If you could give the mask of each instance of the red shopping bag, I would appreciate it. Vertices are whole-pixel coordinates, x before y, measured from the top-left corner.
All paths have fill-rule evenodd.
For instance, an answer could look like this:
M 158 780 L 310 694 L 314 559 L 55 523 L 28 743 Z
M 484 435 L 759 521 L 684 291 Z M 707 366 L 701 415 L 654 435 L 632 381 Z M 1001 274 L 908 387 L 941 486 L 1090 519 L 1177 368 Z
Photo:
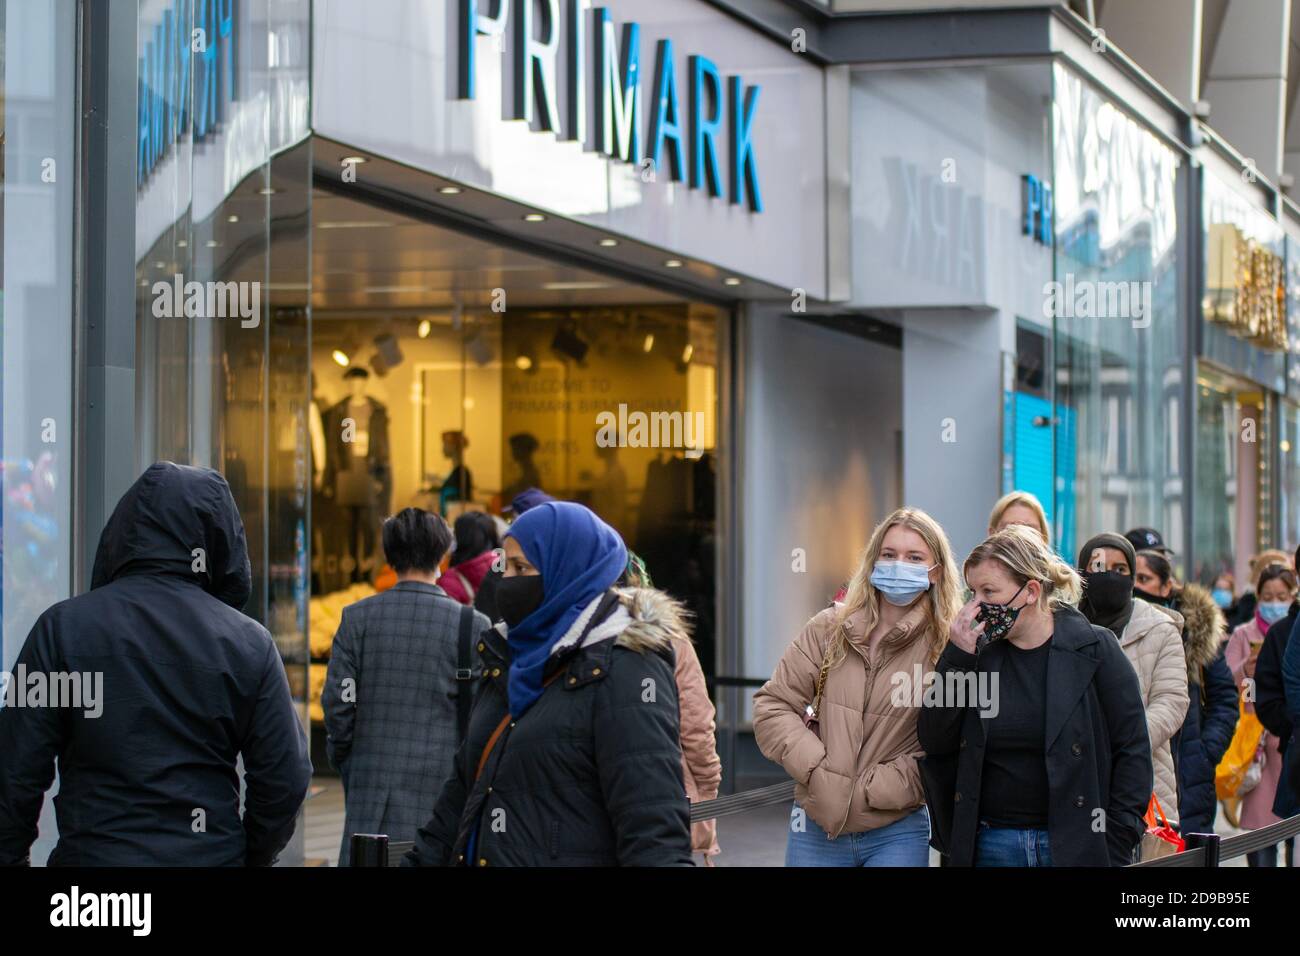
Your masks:
M 1186 846 L 1185 841 L 1169 824 L 1154 793 L 1150 797 L 1148 808 L 1144 817 L 1147 827 L 1141 842 L 1140 860 L 1145 861 L 1184 852 Z

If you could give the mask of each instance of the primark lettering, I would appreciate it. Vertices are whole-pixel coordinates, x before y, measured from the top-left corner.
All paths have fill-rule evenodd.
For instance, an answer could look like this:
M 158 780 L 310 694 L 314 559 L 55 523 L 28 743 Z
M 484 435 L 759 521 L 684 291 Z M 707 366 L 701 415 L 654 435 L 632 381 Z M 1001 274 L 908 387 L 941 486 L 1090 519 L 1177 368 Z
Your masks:
M 191 134 L 193 143 L 209 138 L 225 118 L 226 104 L 237 99 L 235 54 L 238 0 L 174 0 L 151 30 L 151 38 L 142 43 L 138 66 L 137 186 L 142 186 L 161 160 L 184 135 Z
M 690 54 L 680 75 L 671 39 L 659 39 L 656 44 L 649 110 L 643 109 L 640 63 L 640 24 L 625 22 L 617 33 L 608 6 L 585 10 L 578 0 L 459 0 L 458 49 L 458 99 L 475 99 L 476 36 L 510 38 L 505 55 L 511 58 L 513 81 L 505 92 L 509 117 L 533 123 L 565 140 L 587 143 L 588 37 L 592 75 L 593 148 L 608 156 L 651 169 L 717 198 L 726 195 L 730 202 L 760 213 L 763 208 L 752 136 L 760 91 L 759 85 L 746 86 L 739 75 L 723 77 L 717 66 L 704 56 Z M 562 123 L 557 101 L 561 70 L 560 51 L 561 30 L 565 37 L 563 75 L 566 100 Z M 722 177 L 723 142 L 726 146 L 726 182 Z M 640 135 L 643 122 L 648 124 L 645 140 Z

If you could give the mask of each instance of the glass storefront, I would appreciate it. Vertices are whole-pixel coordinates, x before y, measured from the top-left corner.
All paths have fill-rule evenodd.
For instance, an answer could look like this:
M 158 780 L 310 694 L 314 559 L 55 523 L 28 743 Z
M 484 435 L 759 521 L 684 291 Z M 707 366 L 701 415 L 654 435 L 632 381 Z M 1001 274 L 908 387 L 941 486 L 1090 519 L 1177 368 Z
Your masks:
M 1288 400 L 1282 400 L 1279 404 L 1278 438 L 1279 466 L 1277 481 L 1278 520 L 1280 531 L 1276 546 L 1293 552 L 1300 543 L 1300 405 Z
M 1267 527 L 1267 496 L 1262 494 L 1262 480 L 1270 471 L 1271 422 L 1264 394 L 1257 388 L 1204 364 L 1198 369 L 1195 443 L 1196 451 L 1196 500 L 1207 504 L 1195 510 L 1193 550 L 1196 564 L 1188 570 L 1189 578 L 1209 585 L 1218 574 L 1233 573 L 1242 587 L 1246 585 L 1249 558 L 1263 546 L 1268 534 L 1261 536 L 1261 525 Z
M 1188 570 L 1191 577 L 1209 584 L 1218 573 L 1233 572 L 1240 587 L 1249 587 L 1249 560 L 1262 549 L 1295 546 L 1294 465 L 1288 466 L 1288 436 L 1294 417 L 1277 397 L 1287 386 L 1288 322 L 1295 324 L 1294 305 L 1298 290 L 1287 288 L 1288 245 L 1279 222 L 1261 207 L 1261 199 L 1249 181 L 1219 168 L 1222 163 L 1207 164 L 1202 179 L 1205 287 L 1195 319 L 1201 326 L 1201 353 L 1197 371 L 1196 444 L 1196 507 L 1193 528 L 1195 567 Z
M 268 627 L 283 657 L 292 693 L 306 719 L 308 691 L 309 469 L 308 414 L 311 146 L 308 136 L 310 0 L 145 0 L 139 6 L 137 36 L 139 78 L 136 205 L 137 470 L 161 459 L 218 469 L 227 478 L 244 521 L 253 573 L 252 593 L 244 611 Z M 298 837 L 283 855 L 286 862 L 302 861 Z
M 78 117 L 76 98 L 76 5 L 38 0 L 5 0 L 0 5 L 0 145 L 2 155 L 3 264 L 0 291 L 0 325 L 3 329 L 3 541 L 2 670 L 9 671 L 32 625 L 46 607 L 68 596 L 71 584 L 71 518 L 73 355 L 74 210 L 77 167 L 74 146 Z
M 1057 478 L 1054 520 L 1057 547 L 1069 557 L 1086 537 L 1104 530 L 1121 532 L 1141 524 L 1159 528 L 1174 551 L 1183 552 L 1184 495 L 1179 426 L 1183 410 L 1183 358 L 1187 340 L 1180 305 L 1183 264 L 1179 255 L 1177 185 L 1180 162 L 1174 151 L 1065 66 L 1054 66 L 1055 220 L 1055 279 L 1062 295 L 1056 311 L 1055 337 Z
M 313 439 L 311 629 L 313 719 L 322 717 L 316 704 L 340 607 L 372 592 L 388 576 L 376 533 L 383 516 L 410 505 L 438 511 L 451 521 L 468 509 L 498 514 L 528 487 L 586 504 L 608 521 L 643 559 L 655 584 L 682 600 L 694 614 L 697 649 L 707 675 L 714 670 L 717 524 L 719 329 L 725 310 L 548 260 L 543 252 L 528 252 L 325 192 L 318 185 L 314 208 L 310 428 Z M 373 481 L 356 484 L 350 457 L 362 455 Z M 346 442 L 340 438 L 349 421 L 365 440 Z

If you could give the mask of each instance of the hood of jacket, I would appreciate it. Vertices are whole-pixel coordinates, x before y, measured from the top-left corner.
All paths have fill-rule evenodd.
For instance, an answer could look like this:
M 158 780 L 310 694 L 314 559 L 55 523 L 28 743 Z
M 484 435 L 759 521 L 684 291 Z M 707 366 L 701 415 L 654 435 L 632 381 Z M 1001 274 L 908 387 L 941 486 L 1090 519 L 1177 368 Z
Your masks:
M 572 649 L 581 638 L 583 648 L 612 638 L 616 645 L 641 653 L 653 651 L 666 655 L 674 640 L 690 640 L 689 613 L 683 605 L 662 591 L 643 588 L 615 589 L 620 601 L 615 610 L 583 637 L 583 632 L 601 602 L 603 595 L 591 601 L 552 649 L 552 657 Z
M 1184 648 L 1187 660 L 1187 670 L 1189 683 L 1201 684 L 1203 669 L 1215 659 L 1227 635 L 1226 620 L 1221 610 L 1215 603 L 1210 592 L 1200 585 L 1189 583 L 1183 587 L 1178 600 L 1178 611 L 1183 619 Z
M 251 571 L 243 523 L 225 477 L 213 470 L 163 462 L 153 463 L 120 499 L 100 537 L 92 573 L 91 589 L 98 588 L 130 574 L 169 574 L 189 578 L 227 605 L 241 611 L 251 594 Z

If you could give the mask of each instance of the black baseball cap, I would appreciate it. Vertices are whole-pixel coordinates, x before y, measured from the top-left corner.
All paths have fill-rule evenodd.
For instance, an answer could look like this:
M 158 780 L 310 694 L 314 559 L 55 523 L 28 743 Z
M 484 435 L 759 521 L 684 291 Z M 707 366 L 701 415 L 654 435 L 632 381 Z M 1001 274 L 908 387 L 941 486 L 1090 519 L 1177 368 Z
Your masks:
M 556 500 L 554 497 L 535 487 L 531 487 L 515 496 L 510 504 L 501 510 L 506 514 L 512 514 L 516 517 L 543 503 Z
M 1168 555 L 1174 554 L 1173 550 L 1166 546 L 1160 533 L 1153 528 L 1141 527 L 1127 531 L 1124 536 L 1133 546 L 1135 551 L 1150 550 L 1158 551 Z

